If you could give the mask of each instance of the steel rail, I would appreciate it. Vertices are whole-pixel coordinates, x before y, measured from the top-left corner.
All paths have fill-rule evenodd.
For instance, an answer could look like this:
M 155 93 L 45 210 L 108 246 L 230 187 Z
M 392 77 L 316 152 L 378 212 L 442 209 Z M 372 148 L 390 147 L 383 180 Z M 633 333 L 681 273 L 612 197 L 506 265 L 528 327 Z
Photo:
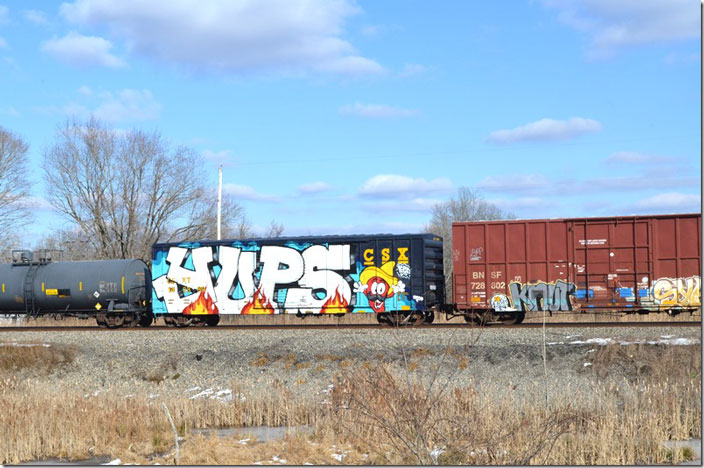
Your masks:
M 215 327 L 192 326 L 182 327 L 164 326 L 104 328 L 95 326 L 16 326 L 0 327 L 0 333 L 9 332 L 54 331 L 54 332 L 79 331 L 121 332 L 126 331 L 181 331 L 200 330 L 204 331 L 227 330 L 268 330 L 313 329 L 375 329 L 386 330 L 395 328 L 404 329 L 445 329 L 460 328 L 488 330 L 495 329 L 527 329 L 539 328 L 543 327 L 543 322 L 525 323 L 514 325 L 509 325 L 498 323 L 490 323 L 484 326 L 457 322 L 453 323 L 439 323 L 431 324 L 392 326 L 376 324 L 314 324 L 290 325 L 274 324 L 270 325 L 232 324 L 222 324 Z M 662 322 L 553 322 L 544 324 L 546 328 L 621 328 L 634 327 L 640 328 L 673 327 L 702 327 L 702 321 L 690 321 Z

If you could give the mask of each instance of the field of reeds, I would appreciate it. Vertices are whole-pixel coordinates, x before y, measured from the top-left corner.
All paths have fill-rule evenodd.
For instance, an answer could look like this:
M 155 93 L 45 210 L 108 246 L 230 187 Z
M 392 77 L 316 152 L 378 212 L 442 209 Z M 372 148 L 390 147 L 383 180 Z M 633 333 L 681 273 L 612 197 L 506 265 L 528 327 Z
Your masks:
M 70 387 L 30 384 L 22 376 L 58 372 L 71 364 L 78 350 L 55 345 L 39 346 L 28 343 L 3 343 L 0 364 L 0 463 L 5 464 L 55 457 L 76 460 L 98 456 L 118 457 L 123 463 L 198 464 L 475 464 L 604 465 L 677 463 L 692 457 L 691 451 L 665 449 L 663 441 L 701 438 L 701 346 L 608 345 L 595 348 L 584 371 L 594 373 L 594 385 L 588 388 L 547 387 L 538 381 L 529 389 L 494 389 L 484 384 L 480 393 L 473 386 L 454 386 L 452 374 L 417 372 L 423 352 L 408 352 L 399 363 L 381 357 L 354 361 L 339 367 L 328 392 L 318 395 L 303 394 L 276 382 L 264 388 L 253 389 L 233 380 L 232 398 L 227 401 L 146 395 L 122 395 L 107 391 L 88 395 Z M 261 444 L 246 435 L 248 426 L 309 426 L 312 430 Z M 244 427 L 243 435 L 222 438 L 193 435 L 192 428 Z M 268 366 L 268 362 L 252 362 L 251 366 Z M 449 352 L 443 359 L 458 359 Z

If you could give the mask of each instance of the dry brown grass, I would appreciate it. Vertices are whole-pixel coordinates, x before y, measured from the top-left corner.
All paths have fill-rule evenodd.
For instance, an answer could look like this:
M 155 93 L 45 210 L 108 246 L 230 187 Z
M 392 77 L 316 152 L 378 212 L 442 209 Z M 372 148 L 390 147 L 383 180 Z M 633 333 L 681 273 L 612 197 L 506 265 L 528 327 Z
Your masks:
M 0 341 L 0 371 L 8 372 L 29 369 L 48 372 L 53 370 L 60 366 L 71 364 L 76 356 L 76 349 L 68 346 L 62 345 L 32 342 Z
M 663 441 L 701 437 L 701 346 L 608 345 L 590 354 L 593 364 L 582 372 L 595 372 L 600 382 L 590 388 L 554 388 L 549 406 L 540 395 L 542 383 L 521 392 L 485 387 L 479 392 L 473 386 L 456 387 L 450 375 L 414 372 L 408 364 L 398 367 L 387 361 L 354 361 L 340 368 L 332 394 L 305 395 L 277 380 L 266 388 L 242 388 L 243 383 L 232 382 L 233 400 L 226 403 L 210 399 L 124 397 L 107 388 L 96 396 L 24 382 L 8 370 L 0 381 L 0 464 L 54 457 L 77 459 L 106 455 L 134 463 L 174 463 L 173 435 L 160 404 L 166 402 L 181 437 L 180 464 L 267 464 L 283 460 L 290 464 L 340 464 L 332 455 L 343 456 L 342 464 L 533 464 L 588 465 L 678 463 L 687 453 L 664 449 Z M 315 431 L 271 442 L 242 444 L 237 437 L 221 439 L 190 435 L 193 428 L 268 426 L 295 426 L 310 425 Z M 297 358 L 289 354 L 274 365 L 295 365 Z M 451 364 L 463 357 L 444 353 Z
M 383 464 L 521 464 L 598 465 L 658 463 L 682 461 L 682 455 L 666 451 L 662 441 L 701 437 L 701 346 L 672 347 L 639 346 L 633 347 L 605 346 L 596 353 L 593 366 L 601 377 L 621 375 L 626 367 L 635 369 L 626 373 L 626 378 L 605 381 L 590 388 L 578 389 L 562 388 L 547 407 L 540 395 L 541 383 L 521 395 L 514 393 L 508 398 L 497 398 L 502 392 L 485 389 L 480 395 L 473 387 L 459 388 L 449 386 L 452 376 L 441 382 L 433 376 L 422 376 L 400 372 L 387 364 L 361 366 L 341 380 L 334 393 L 339 431 L 372 456 L 371 462 Z

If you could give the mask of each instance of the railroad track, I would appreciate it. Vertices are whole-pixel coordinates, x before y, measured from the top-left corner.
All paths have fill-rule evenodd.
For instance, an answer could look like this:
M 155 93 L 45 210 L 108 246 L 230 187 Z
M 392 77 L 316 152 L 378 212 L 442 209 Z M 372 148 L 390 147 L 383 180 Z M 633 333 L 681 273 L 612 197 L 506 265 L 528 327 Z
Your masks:
M 140 331 L 146 332 L 153 331 L 167 331 L 200 330 L 204 331 L 223 330 L 252 330 L 325 329 L 387 329 L 391 327 L 374 324 L 319 324 L 285 325 L 278 324 L 272 325 L 258 325 L 244 324 L 240 325 L 228 324 L 223 324 L 216 327 L 189 327 L 181 328 L 169 326 L 133 327 L 124 327 L 111 329 L 95 326 L 34 326 L 0 327 L 0 334 L 4 332 L 57 331 L 90 331 L 107 332 Z M 544 324 L 546 328 L 560 328 L 637 327 L 641 328 L 646 327 L 702 327 L 702 321 L 679 321 L 675 322 L 553 322 Z M 525 328 L 543 328 L 543 322 L 524 323 L 517 325 L 509 325 L 498 323 L 491 323 L 483 327 L 460 322 L 451 323 L 437 323 L 430 325 L 401 326 L 402 329 L 441 329 L 472 328 L 484 330 L 514 328 L 518 329 Z

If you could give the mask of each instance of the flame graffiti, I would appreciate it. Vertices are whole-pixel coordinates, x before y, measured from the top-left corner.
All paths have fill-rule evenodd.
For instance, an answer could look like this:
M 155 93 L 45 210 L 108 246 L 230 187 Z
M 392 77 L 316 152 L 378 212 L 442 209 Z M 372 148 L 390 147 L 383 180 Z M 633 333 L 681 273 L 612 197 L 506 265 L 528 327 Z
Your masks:
M 347 309 L 348 303 L 342 295 L 340 294 L 339 289 L 336 289 L 335 295 L 330 297 L 321 308 L 321 313 L 328 314 L 342 314 L 347 313 Z
M 198 298 L 193 302 L 183 309 L 182 313 L 186 315 L 201 315 L 218 314 L 219 311 L 215 303 L 210 296 L 206 291 L 201 291 Z
M 256 290 L 252 297 L 252 301 L 245 305 L 242 309 L 241 314 L 275 314 L 275 308 L 262 292 L 261 287 Z

